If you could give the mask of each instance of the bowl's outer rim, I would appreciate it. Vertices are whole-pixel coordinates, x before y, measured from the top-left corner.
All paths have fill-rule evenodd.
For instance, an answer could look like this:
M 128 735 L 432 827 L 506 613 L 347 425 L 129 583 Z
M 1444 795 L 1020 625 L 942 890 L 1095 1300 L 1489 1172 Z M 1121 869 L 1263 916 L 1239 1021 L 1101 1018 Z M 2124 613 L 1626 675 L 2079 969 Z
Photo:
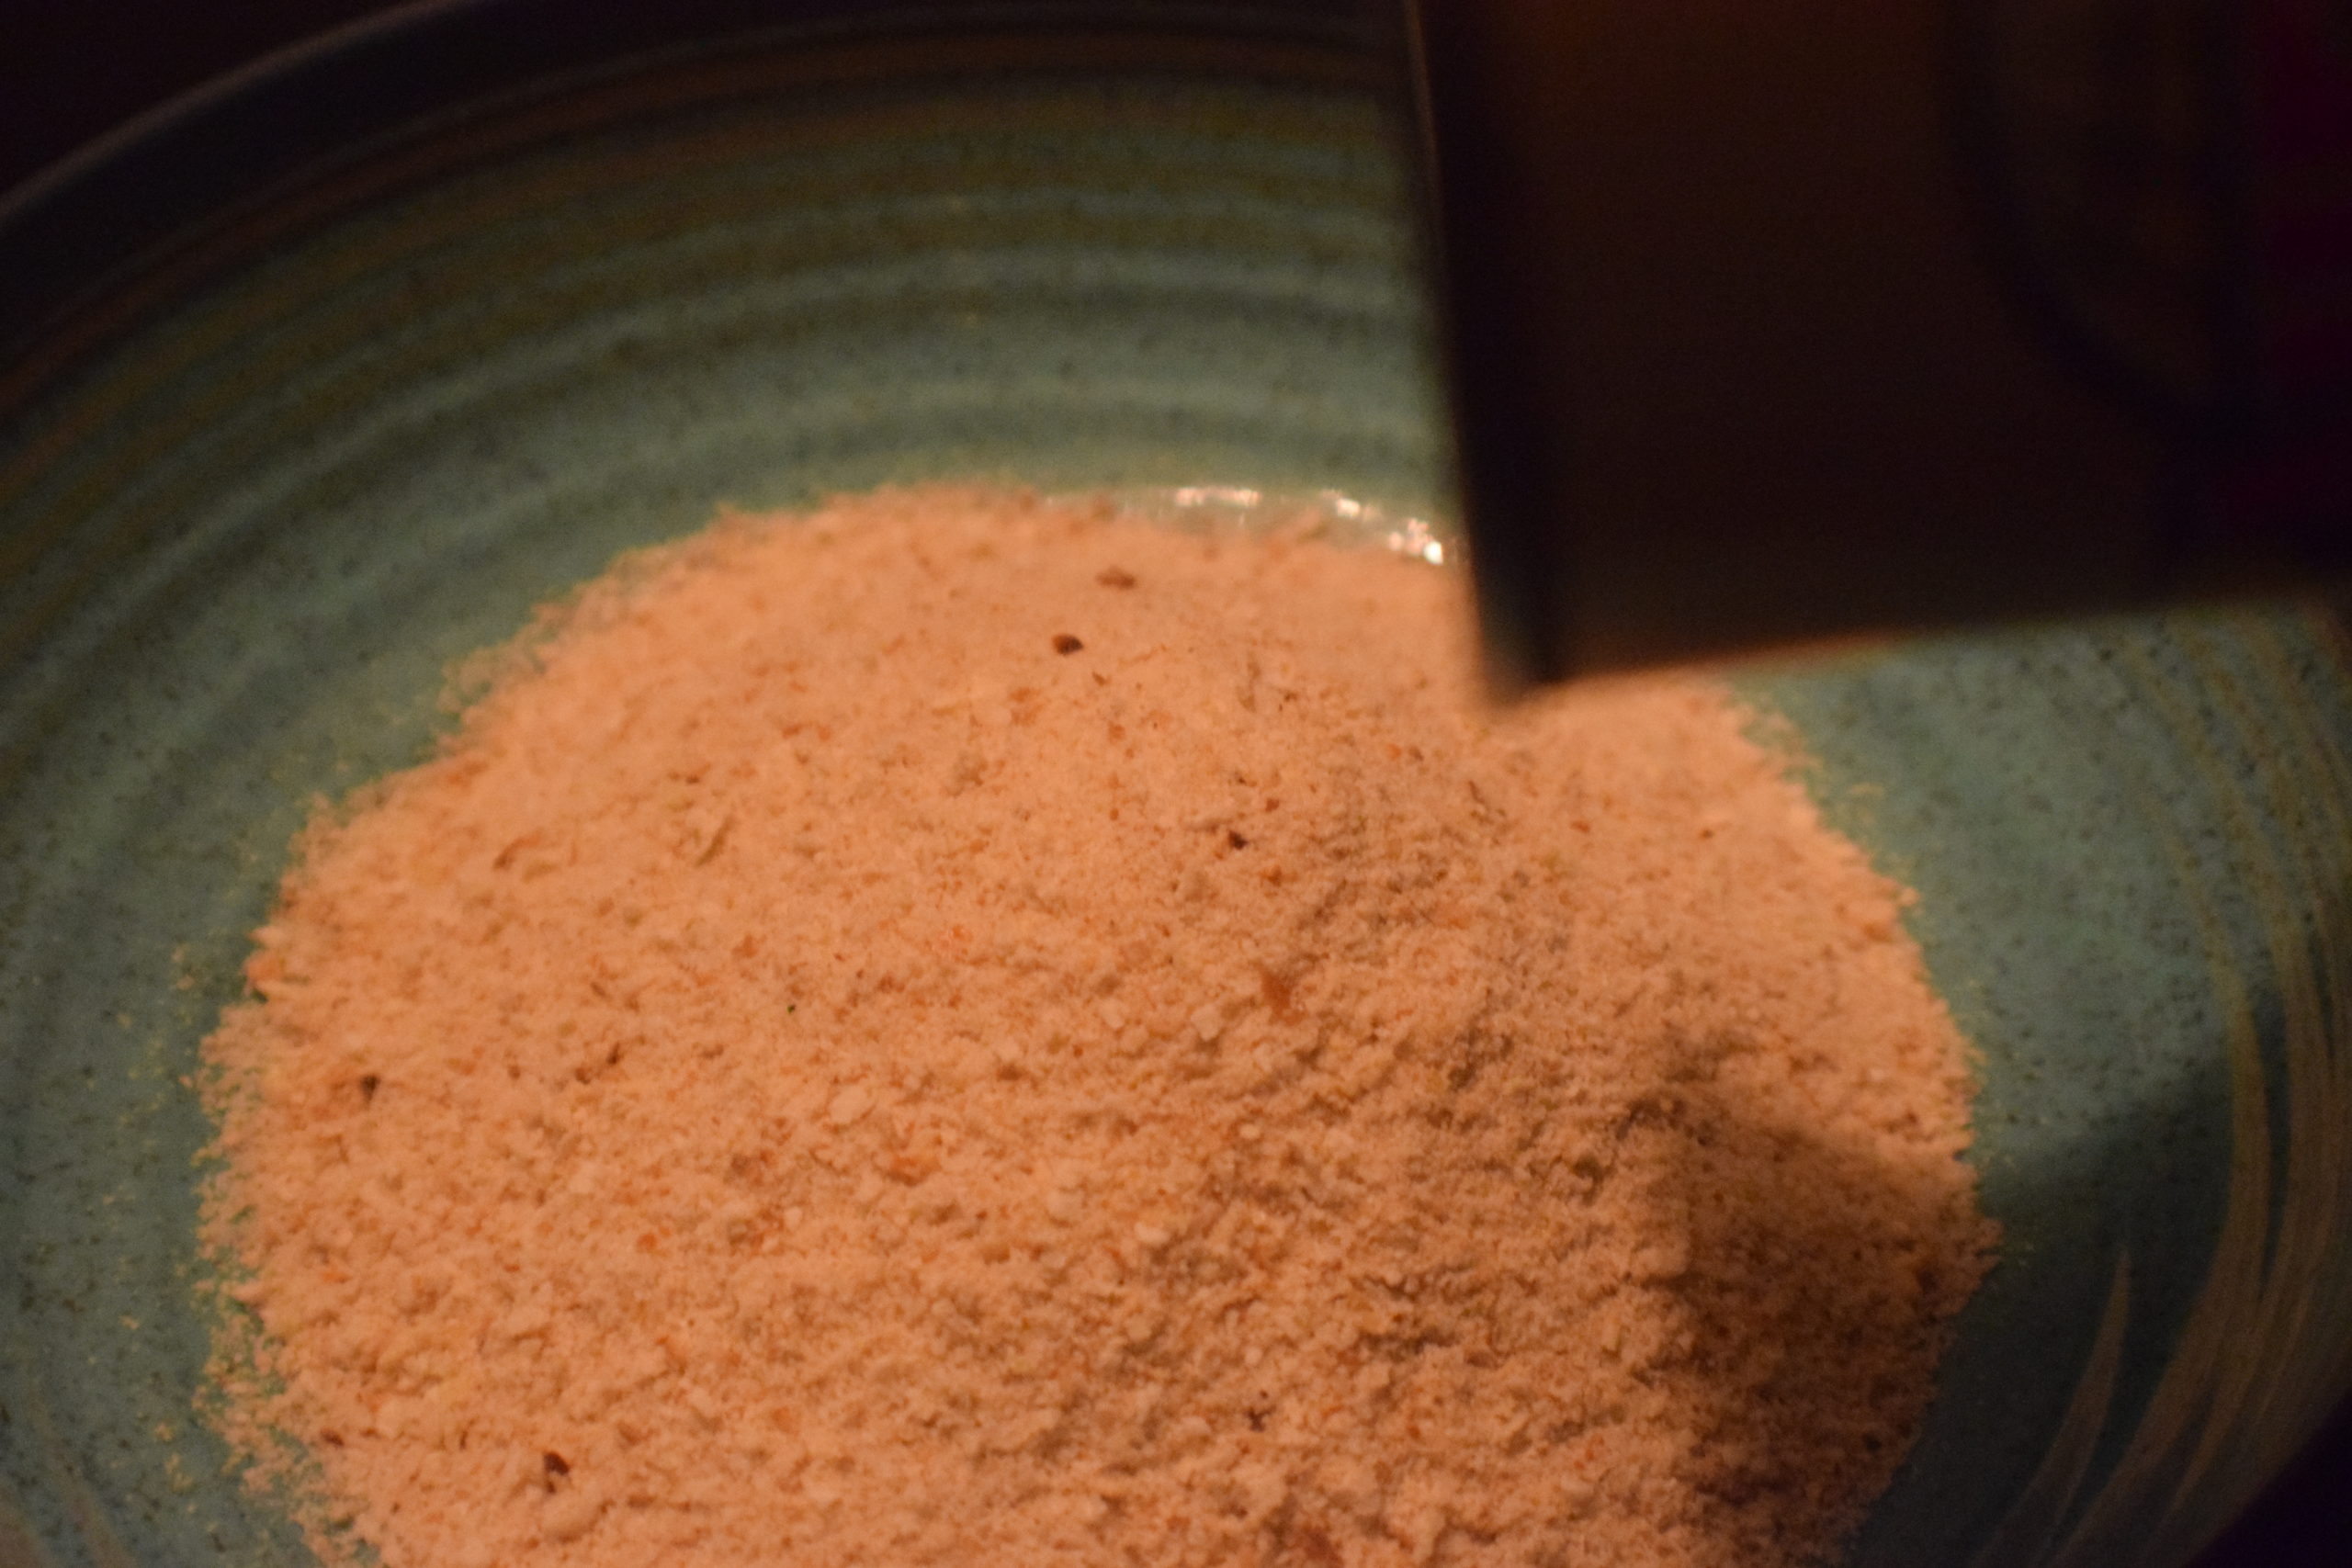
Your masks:
M 1101 64 L 1102 47 L 1145 60 L 1171 45 L 1224 45 L 1227 68 L 1245 69 L 1241 51 L 1258 50 L 1258 68 L 1282 74 L 1349 77 L 1404 91 L 1403 54 L 1390 10 L 1362 0 L 671 0 L 658 7 L 619 0 L 412 0 L 283 48 L 153 108 L 0 196 L 0 425 L 98 346 L 118 338 L 155 305 L 266 247 L 275 228 L 236 231 L 238 218 L 287 205 L 288 194 L 439 123 L 511 108 L 671 53 L 802 49 L 813 61 L 841 45 L 898 45 L 908 51 L 851 67 L 867 76 L 989 73 L 1019 63 L 1000 51 L 967 47 L 994 39 L 1034 49 L 1044 39 L 1092 39 L 1098 50 L 1078 63 Z

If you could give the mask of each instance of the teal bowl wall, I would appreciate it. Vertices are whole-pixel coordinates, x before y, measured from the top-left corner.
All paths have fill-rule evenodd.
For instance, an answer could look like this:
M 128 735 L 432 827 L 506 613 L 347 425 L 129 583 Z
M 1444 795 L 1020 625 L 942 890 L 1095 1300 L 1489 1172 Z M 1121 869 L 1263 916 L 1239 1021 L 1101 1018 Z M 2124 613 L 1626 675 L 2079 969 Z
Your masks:
M 921 72 L 850 51 L 687 54 L 387 143 L 236 220 L 269 243 L 174 288 L 0 413 L 0 1556 L 6 1567 L 309 1562 L 288 1527 L 237 1491 L 220 1444 L 191 1418 L 209 1329 L 195 1305 L 194 1181 L 208 1125 L 187 1082 L 311 802 L 420 757 L 441 725 L 445 669 L 628 547 L 693 530 L 722 504 L 775 507 L 888 480 L 985 475 L 1059 490 L 1224 483 L 1442 515 L 1447 460 L 1398 144 L 1375 96 L 1344 61 L 1130 47 L 1125 57 L 932 57 Z M 2352 674 L 2333 626 L 2281 607 L 1951 639 L 1747 679 L 1747 694 L 1796 736 L 1829 815 L 1921 895 L 1914 924 L 1938 982 L 1984 1055 L 1975 1158 L 2007 1246 L 1962 1329 L 1920 1447 L 1851 1549 L 1854 1562 L 1924 1568 L 2182 1562 L 2294 1448 L 2352 1376 Z

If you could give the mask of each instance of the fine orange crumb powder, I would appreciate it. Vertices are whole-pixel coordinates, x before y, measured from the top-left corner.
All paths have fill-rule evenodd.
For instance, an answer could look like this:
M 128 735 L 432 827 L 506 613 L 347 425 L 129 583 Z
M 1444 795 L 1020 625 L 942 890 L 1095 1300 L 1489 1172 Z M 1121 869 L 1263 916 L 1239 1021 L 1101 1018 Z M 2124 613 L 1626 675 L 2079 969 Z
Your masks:
M 1938 1357 L 1992 1245 L 1966 1166 L 1967 1053 L 1897 919 L 1904 895 L 1828 830 L 1724 691 L 1689 680 L 1620 682 L 1498 714 L 1480 703 L 1459 574 L 1306 538 L 1201 538 L 1013 494 L 931 489 L 840 502 L 800 520 L 734 518 L 592 584 L 517 649 L 441 753 L 317 822 L 247 968 L 253 990 L 209 1043 L 220 1132 L 207 1234 L 235 1283 L 214 1416 L 334 1560 L 370 1546 L 388 1568 L 914 1564 L 1774 1565 L 1823 1560 L 1892 1477 L 1928 1401 Z

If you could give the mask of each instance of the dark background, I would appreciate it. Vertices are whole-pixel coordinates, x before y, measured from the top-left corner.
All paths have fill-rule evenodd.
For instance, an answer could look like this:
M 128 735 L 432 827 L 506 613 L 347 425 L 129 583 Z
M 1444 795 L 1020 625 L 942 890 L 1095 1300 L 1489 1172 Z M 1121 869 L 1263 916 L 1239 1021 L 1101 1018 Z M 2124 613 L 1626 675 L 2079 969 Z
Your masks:
M 382 0 L 0 0 L 0 193 L 143 110 L 277 48 L 362 17 L 394 8 Z
M 0 0 L 0 195 L 127 120 L 278 47 L 392 7 L 381 0 Z M 2352 1409 L 2346 1409 L 2305 1458 L 2245 1519 L 2210 1550 L 2198 1567 L 2344 1568 L 2352 1562 Z

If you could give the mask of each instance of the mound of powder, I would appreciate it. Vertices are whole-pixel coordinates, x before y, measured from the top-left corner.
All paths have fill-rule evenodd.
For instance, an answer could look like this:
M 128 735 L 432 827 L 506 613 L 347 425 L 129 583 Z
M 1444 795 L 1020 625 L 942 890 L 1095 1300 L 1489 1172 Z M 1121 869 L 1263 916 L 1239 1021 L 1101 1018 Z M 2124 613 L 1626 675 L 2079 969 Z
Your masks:
M 221 1131 L 208 1222 L 255 1339 L 223 1333 L 224 1428 L 265 1456 L 275 1430 L 308 1453 L 313 1542 L 346 1560 L 363 1540 L 390 1567 L 677 1564 L 1785 1564 L 1822 1559 L 1891 1477 L 1928 1400 L 1948 1319 L 1979 1279 L 1991 1241 L 1966 1166 L 1966 1052 L 1896 918 L 1903 895 L 1827 829 L 1724 693 L 1695 682 L 1621 683 L 1500 715 L 1480 705 L 1459 575 L 1374 549 L 1168 533 L 1084 506 L 931 490 L 842 502 L 800 521 L 739 519 L 617 569 L 519 646 L 442 753 L 318 822 L 209 1053 Z

